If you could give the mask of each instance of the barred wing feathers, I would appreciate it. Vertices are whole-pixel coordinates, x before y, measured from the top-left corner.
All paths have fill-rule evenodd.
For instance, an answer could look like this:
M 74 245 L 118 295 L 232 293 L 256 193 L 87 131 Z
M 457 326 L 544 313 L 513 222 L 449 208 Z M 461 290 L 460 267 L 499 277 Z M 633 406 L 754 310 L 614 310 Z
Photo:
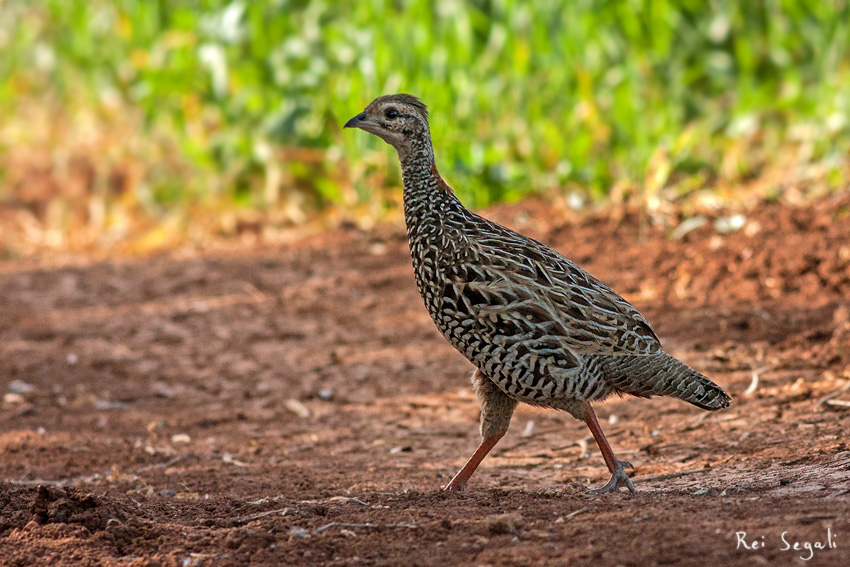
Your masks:
M 454 249 L 455 258 L 446 258 L 446 288 L 443 295 L 460 303 L 459 310 L 466 308 L 470 321 L 492 341 L 513 343 L 535 339 L 548 341 L 553 349 L 560 348 L 579 355 L 648 355 L 661 352 L 660 342 L 646 319 L 622 297 L 574 263 L 543 244 L 475 215 L 471 220 L 480 226 L 471 231 L 467 226 L 465 245 Z

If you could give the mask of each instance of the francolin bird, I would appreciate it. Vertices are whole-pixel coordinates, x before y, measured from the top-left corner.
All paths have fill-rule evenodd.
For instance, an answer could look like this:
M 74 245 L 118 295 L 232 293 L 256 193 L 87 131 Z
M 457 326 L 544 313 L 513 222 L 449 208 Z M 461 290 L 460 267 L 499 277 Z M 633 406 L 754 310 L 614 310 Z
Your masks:
M 472 213 L 463 206 L 437 171 L 432 147 L 426 105 L 408 93 L 377 97 L 364 111 L 347 122 L 345 128 L 359 128 L 379 137 L 396 149 L 401 164 L 405 218 L 416 283 L 430 315 L 447 340 L 477 367 L 471 381 L 481 405 L 480 430 L 483 442 L 445 489 L 462 489 L 483 459 L 506 432 L 518 402 L 564 410 L 588 425 L 612 476 L 605 486 L 592 492 L 599 494 L 625 488 L 636 491 L 624 468 L 632 465 L 617 459 L 600 427 L 591 404 L 615 393 L 646 397 L 657 395 L 673 396 L 708 411 L 728 407 L 731 398 L 711 380 L 664 352 L 654 331 L 644 317 L 622 297 L 567 258 L 543 244 Z

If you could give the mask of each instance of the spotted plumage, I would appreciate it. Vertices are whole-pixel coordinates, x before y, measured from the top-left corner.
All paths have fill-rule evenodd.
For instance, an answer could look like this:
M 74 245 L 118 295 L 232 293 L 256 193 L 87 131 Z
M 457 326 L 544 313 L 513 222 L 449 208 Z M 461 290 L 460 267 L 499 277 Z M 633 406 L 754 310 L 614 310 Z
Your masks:
M 615 393 L 644 397 L 663 395 L 677 397 L 704 409 L 714 410 L 728 406 L 730 398 L 717 384 L 665 353 L 655 333 L 644 317 L 618 294 L 571 261 L 545 245 L 470 212 L 460 202 L 436 170 L 425 105 L 411 95 L 391 95 L 378 98 L 345 125 L 375 134 L 397 149 L 401 163 L 404 189 L 404 211 L 416 282 L 428 312 L 446 339 L 479 369 L 472 378 L 482 405 L 482 446 L 447 488 L 460 488 L 483 457 L 503 434 L 518 401 L 564 410 L 587 422 L 598 442 L 613 477 L 603 492 L 625 486 L 634 490 L 599 429 L 590 404 Z

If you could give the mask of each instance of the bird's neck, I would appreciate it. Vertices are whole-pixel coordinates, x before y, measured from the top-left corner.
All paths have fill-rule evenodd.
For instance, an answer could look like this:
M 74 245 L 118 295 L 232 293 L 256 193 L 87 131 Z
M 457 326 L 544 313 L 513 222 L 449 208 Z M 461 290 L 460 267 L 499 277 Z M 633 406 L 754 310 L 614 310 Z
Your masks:
M 448 209 L 461 206 L 450 187 L 441 177 L 436 167 L 430 139 L 424 137 L 419 140 L 414 140 L 412 144 L 403 150 L 399 149 L 399 158 L 401 162 L 405 215 L 408 228 L 429 216 L 444 214 Z
M 413 147 L 408 146 L 408 152 L 399 151 L 404 189 L 403 193 L 405 222 L 415 276 L 420 293 L 425 297 L 427 293 L 429 282 L 436 277 L 433 272 L 439 263 L 438 257 L 451 252 L 451 248 L 461 239 L 457 233 L 460 219 L 466 216 L 465 210 L 449 186 L 439 175 L 431 148 L 430 140 L 426 139 L 423 144 Z

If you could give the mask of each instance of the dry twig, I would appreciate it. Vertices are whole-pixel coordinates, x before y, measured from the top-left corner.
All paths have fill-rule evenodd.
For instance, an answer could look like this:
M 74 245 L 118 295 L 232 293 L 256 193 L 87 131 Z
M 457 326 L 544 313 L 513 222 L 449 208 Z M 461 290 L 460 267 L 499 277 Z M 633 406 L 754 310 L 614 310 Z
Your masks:
M 850 382 L 847 382 L 842 388 L 828 395 L 820 400 L 814 405 L 813 410 L 817 410 L 823 405 L 836 405 L 845 406 L 841 403 L 832 402 L 832 400 L 850 389 Z

